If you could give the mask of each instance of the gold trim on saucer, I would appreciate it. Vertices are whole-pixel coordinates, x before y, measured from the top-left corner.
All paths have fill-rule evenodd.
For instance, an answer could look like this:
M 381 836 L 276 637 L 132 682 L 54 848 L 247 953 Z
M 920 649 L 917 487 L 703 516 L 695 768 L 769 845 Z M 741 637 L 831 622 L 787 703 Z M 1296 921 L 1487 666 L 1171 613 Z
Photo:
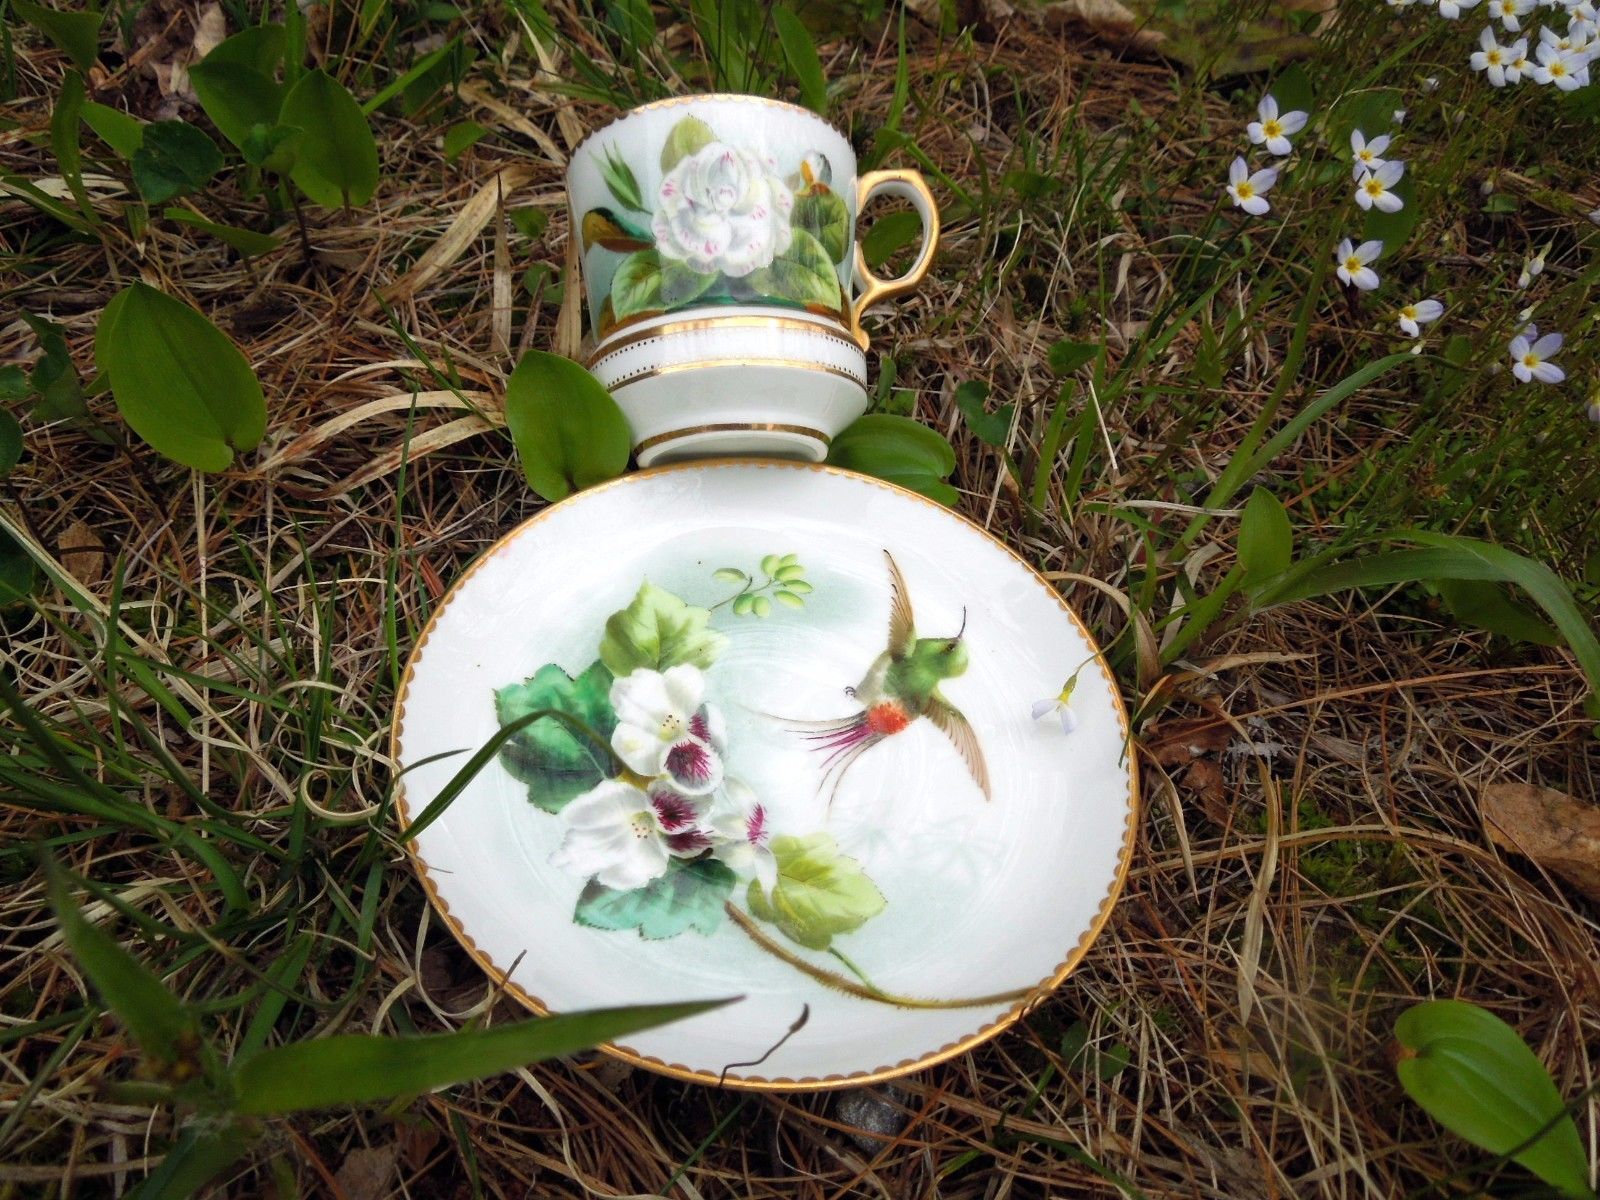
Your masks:
M 583 361 L 584 366 L 591 369 L 614 353 L 657 337 L 667 337 L 683 333 L 750 328 L 797 331 L 839 343 L 855 351 L 860 350 L 848 327 L 835 318 L 820 317 L 815 321 L 789 317 L 754 315 L 729 315 L 670 321 L 598 345 Z
M 807 470 L 836 475 L 890 491 L 964 522 L 1011 557 L 1044 586 L 1094 652 L 1094 660 L 1107 684 L 1128 753 L 1128 806 L 1118 867 L 1093 919 L 1060 965 L 1032 988 L 1027 996 L 985 1026 L 920 1057 L 848 1075 L 793 1078 L 711 1073 L 646 1055 L 622 1045 L 601 1045 L 600 1050 L 622 1061 L 684 1081 L 758 1091 L 797 1090 L 813 1091 L 860 1086 L 900 1076 L 956 1057 L 1007 1029 L 1055 990 L 1079 964 L 1106 925 L 1130 872 L 1140 808 L 1139 781 L 1126 708 L 1114 677 L 1092 636 L 1052 584 L 1033 566 L 975 522 L 926 497 L 890 483 L 824 464 L 750 458 L 686 462 L 647 469 L 595 486 L 536 513 L 497 540 L 464 571 L 433 610 L 409 656 L 397 694 L 389 744 L 390 759 L 397 766 L 409 690 L 419 661 L 444 611 L 467 582 L 513 540 L 563 505 L 572 505 L 597 492 L 630 485 L 639 477 L 682 471 L 707 471 L 720 469 Z M 464 950 L 496 984 L 536 1014 L 548 1015 L 548 1006 L 510 979 L 506 969 L 490 960 L 444 902 L 414 839 L 403 846 L 431 903 Z M 395 814 L 402 832 L 413 817 L 407 802 L 403 777 L 396 777 Z
M 613 391 L 645 379 L 693 370 L 736 367 L 773 367 L 787 369 L 816 371 L 846 379 L 865 389 L 867 384 L 864 374 L 860 375 L 831 365 L 808 360 L 780 358 L 724 358 L 720 359 L 705 359 L 646 368 L 631 373 L 605 384 L 608 390 Z
M 801 435 L 820 442 L 825 447 L 831 445 L 831 437 L 821 430 L 793 424 L 732 422 L 709 424 L 682 428 L 650 437 L 634 445 L 635 452 L 640 453 L 667 442 L 699 434 L 727 432 L 774 432 Z

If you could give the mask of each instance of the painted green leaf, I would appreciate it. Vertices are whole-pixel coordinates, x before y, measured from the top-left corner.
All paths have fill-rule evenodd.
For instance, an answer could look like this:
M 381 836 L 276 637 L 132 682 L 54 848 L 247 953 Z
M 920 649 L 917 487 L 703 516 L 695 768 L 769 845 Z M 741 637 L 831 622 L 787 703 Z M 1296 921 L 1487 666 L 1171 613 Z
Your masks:
M 132 177 L 142 197 L 150 204 L 160 204 L 176 197 L 199 190 L 222 168 L 222 154 L 207 135 L 196 127 L 180 120 L 154 122 L 145 127 L 141 146 L 131 158 Z
M 329 208 L 364 204 L 372 198 L 379 180 L 378 150 L 366 117 L 352 95 L 332 76 L 320 68 L 302 75 L 284 98 L 279 118 L 282 124 L 300 128 L 291 180 L 314 202 Z
M 647 213 L 636 177 L 614 146 L 607 148 L 601 169 L 602 176 L 613 198 L 626 210 Z
M 139 281 L 112 298 L 101 317 L 95 337 L 95 358 L 107 377 L 119 410 L 137 434 L 159 452 L 184 465 L 207 471 L 223 470 L 232 462 L 235 451 L 255 448 L 266 431 L 266 409 L 261 387 L 243 354 L 216 326 L 188 305 Z
M 813 591 L 813 586 L 807 581 L 803 579 L 793 579 L 785 582 L 785 589 L 798 595 L 808 594 Z
M 349 1034 L 307 1039 L 264 1050 L 239 1064 L 235 1072 L 238 1096 L 237 1111 L 249 1115 L 272 1115 L 340 1105 L 362 1104 L 391 1097 L 419 1094 L 438 1087 L 493 1075 L 545 1059 L 561 1056 L 721 1006 L 724 1000 L 605 1009 L 529 1019 L 502 1026 L 440 1034 L 400 1037 Z
M 610 764 L 602 749 L 554 718 L 544 717 L 513 736 L 500 750 L 500 761 L 510 774 L 528 787 L 528 799 L 544 811 L 553 813 L 606 778 Z M 596 662 L 574 679 L 557 664 L 546 664 L 528 680 L 495 691 L 496 715 L 502 727 L 537 709 L 555 709 L 571 714 L 608 743 L 618 721 L 608 698 L 613 676 L 603 663 Z
M 954 504 L 958 498 L 957 491 L 945 481 L 955 469 L 955 454 L 948 442 L 937 432 L 912 419 L 880 413 L 864 415 L 835 437 L 826 460 L 831 464 L 874 476 L 910 489 L 946 504 Z
M 1567 1196 L 1589 1198 L 1588 1166 L 1580 1134 L 1545 1066 L 1512 1027 L 1487 1010 L 1463 1001 L 1439 1000 L 1412 1005 L 1396 1021 L 1395 1036 L 1408 1052 L 1396 1065 L 1397 1076 L 1409 1096 L 1450 1131 L 1495 1155 L 1506 1155 Z M 1530 1145 L 1512 1154 L 1547 1124 L 1551 1128 Z
M 796 609 L 803 609 L 805 605 L 803 598 L 791 590 L 784 589 L 774 592 L 772 599 L 788 607 Z
M 731 607 L 734 616 L 745 616 L 750 615 L 753 609 L 754 597 L 749 594 L 742 594 L 735 599 Z
M 1003 405 L 992 414 L 986 411 L 985 404 L 989 394 L 989 385 L 982 381 L 966 381 L 956 388 L 954 399 L 968 426 L 979 440 L 990 446 L 1003 447 L 1008 439 L 1015 408 L 1014 404 Z
M 527 351 L 517 365 L 506 384 L 505 415 L 526 480 L 536 493 L 551 501 L 621 474 L 627 465 L 632 436 L 622 412 L 605 388 L 578 364 L 560 356 L 540 351 Z
M 164 210 L 162 215 L 167 219 L 199 229 L 217 238 L 241 253 L 253 257 L 268 253 L 275 249 L 282 243 L 282 239 L 274 235 L 211 222 L 186 209 L 178 207 L 171 207 Z
M 643 667 L 660 672 L 684 663 L 707 669 L 713 664 L 727 644 L 725 636 L 709 628 L 710 610 L 691 605 L 645 580 L 629 605 L 608 618 L 599 650 L 603 663 L 620 679 Z
M 848 209 L 841 197 L 825 186 L 819 186 L 795 198 L 791 221 L 792 225 L 811 234 L 823 248 L 833 263 L 843 263 L 850 247 L 851 223 Z
M 446 132 L 443 139 L 443 150 L 448 161 L 454 161 L 469 148 L 492 131 L 474 121 L 462 121 L 450 127 Z
M 123 159 L 131 159 L 142 143 L 144 126 L 142 122 L 131 116 L 108 106 L 90 101 L 83 105 L 81 115 L 83 122 L 103 141 Z
M 820 832 L 801 837 L 787 836 L 775 837 L 770 845 L 778 867 L 778 879 L 769 897 L 754 879 L 748 889 L 747 902 L 752 913 L 761 920 L 774 924 L 790 939 L 813 950 L 826 950 L 834 937 L 855 930 L 886 907 L 884 897 L 856 861 L 840 852 L 831 834 Z
M 736 568 L 724 567 L 716 570 L 713 574 L 713 578 L 720 581 L 745 583 L 748 579 L 746 573 Z
M 586 249 L 596 246 L 624 254 L 648 248 L 653 244 L 650 234 L 606 208 L 595 208 L 586 213 L 581 221 L 582 245 Z
M 286 42 L 286 30 L 282 24 L 262 24 L 248 27 L 222 41 L 208 53 L 204 62 L 219 64 L 226 63 L 248 68 L 268 78 L 273 78 L 284 57 Z
M 802 100 L 806 107 L 820 114 L 826 115 L 827 103 L 826 80 L 812 34 L 797 14 L 785 4 L 772 8 L 772 18 L 784 56 L 799 86 Z
M 257 126 L 271 128 L 277 125 L 283 105 L 284 88 L 267 75 L 243 64 L 218 59 L 215 49 L 207 58 L 191 67 L 189 73 L 191 83 L 202 108 L 221 134 L 234 146 L 243 150 Z
M 1293 538 L 1291 522 L 1281 502 L 1266 488 L 1256 487 L 1246 504 L 1241 520 L 1237 551 L 1239 563 L 1248 579 L 1259 580 L 1270 578 L 1288 569 L 1292 560 Z
M 797 563 L 785 565 L 780 564 L 773 575 L 781 582 L 787 582 L 801 580 L 804 576 L 804 568 Z
M 834 262 L 817 238 L 802 228 L 793 228 L 789 247 L 768 266 L 750 273 L 747 280 L 757 293 L 774 298 L 838 311 L 842 302 L 841 286 Z
M 770 616 L 772 610 L 770 601 L 766 596 L 752 596 L 751 608 L 755 616 L 762 618 Z
M 98 35 L 104 20 L 104 12 L 92 10 L 83 11 L 55 9 L 27 0 L 12 0 L 11 9 L 16 15 L 43 34 L 69 57 L 80 70 L 87 73 L 96 65 L 98 54 Z
M 23 447 L 23 440 L 21 426 L 9 412 L 0 409 L 0 480 L 5 479 L 15 467 L 20 460 Z
M 678 121 L 669 133 L 663 145 L 660 157 L 660 165 L 663 176 L 668 173 L 684 158 L 692 155 L 717 140 L 710 126 L 698 118 L 686 116 Z
M 763 573 L 769 576 L 775 575 L 782 564 L 782 557 L 777 554 L 768 554 L 762 558 L 759 565 Z
M 679 261 L 661 258 L 656 249 L 637 250 L 622 261 L 613 277 L 611 299 L 616 318 L 620 320 L 643 312 L 668 310 L 688 304 L 708 290 L 720 277 L 716 274 L 701 274 L 693 271 Z
M 737 876 L 721 863 L 709 858 L 688 862 L 678 859 L 670 860 L 666 873 L 642 888 L 622 893 L 591 880 L 579 896 L 573 918 L 580 924 L 604 930 L 637 930 L 642 938 L 653 940 L 674 937 L 690 929 L 706 936 L 715 933 L 725 920 L 724 904 L 732 892 Z

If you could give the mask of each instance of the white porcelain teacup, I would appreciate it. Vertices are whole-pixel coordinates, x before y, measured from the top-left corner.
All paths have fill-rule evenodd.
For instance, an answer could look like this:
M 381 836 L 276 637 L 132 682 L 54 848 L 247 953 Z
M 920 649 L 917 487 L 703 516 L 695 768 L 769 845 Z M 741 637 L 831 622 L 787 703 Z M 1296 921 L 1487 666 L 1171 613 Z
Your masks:
M 639 465 L 698 457 L 752 453 L 820 461 L 833 437 L 867 408 L 863 314 L 871 304 L 914 288 L 927 273 L 940 227 L 932 196 L 916 171 L 878 171 L 859 176 L 849 141 L 818 115 L 797 106 L 756 96 L 729 94 L 674 98 L 641 106 L 590 136 L 574 152 L 567 173 L 573 232 L 579 239 L 592 334 L 584 364 L 614 396 L 631 422 Z M 871 274 L 855 238 L 857 217 L 867 200 L 880 194 L 909 200 L 922 220 L 922 244 L 907 274 L 886 281 Z

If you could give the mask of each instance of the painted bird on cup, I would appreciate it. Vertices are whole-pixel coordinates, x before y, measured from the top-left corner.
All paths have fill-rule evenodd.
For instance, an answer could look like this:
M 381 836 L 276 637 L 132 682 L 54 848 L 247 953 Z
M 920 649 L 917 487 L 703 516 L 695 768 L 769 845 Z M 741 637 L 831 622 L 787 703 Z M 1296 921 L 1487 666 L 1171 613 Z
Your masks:
M 829 789 L 829 806 L 845 774 L 867 751 L 925 718 L 941 731 L 956 749 L 986 801 L 992 798 L 988 769 L 976 734 L 966 716 L 940 692 L 941 682 L 961 676 L 970 665 L 964 636 L 966 613 L 955 636 L 919 638 L 906 583 L 892 555 L 884 550 L 891 584 L 887 647 L 877 656 L 860 682 L 845 692 L 861 705 L 861 711 L 844 718 L 819 722 L 784 721 L 791 727 L 801 729 L 816 751 L 825 754 L 823 787 Z

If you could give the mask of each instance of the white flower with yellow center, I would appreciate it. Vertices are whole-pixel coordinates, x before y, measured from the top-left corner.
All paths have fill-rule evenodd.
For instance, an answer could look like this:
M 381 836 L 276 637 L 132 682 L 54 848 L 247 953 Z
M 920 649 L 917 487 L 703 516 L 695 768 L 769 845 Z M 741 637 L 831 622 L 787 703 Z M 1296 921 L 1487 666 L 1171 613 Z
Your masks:
M 612 735 L 612 748 L 631 771 L 649 780 L 663 775 L 682 794 L 697 796 L 712 792 L 722 781 L 723 724 L 719 712 L 704 701 L 704 675 L 694 665 L 682 664 L 660 672 L 642 668 L 613 682 L 609 698 L 619 720 Z
M 1481 32 L 1479 41 L 1480 49 L 1472 53 L 1469 60 L 1472 70 L 1484 72 L 1493 86 L 1502 88 L 1507 83 L 1506 67 L 1510 60 L 1509 50 L 1498 43 L 1492 27 L 1486 26 Z
M 1504 71 L 1506 82 L 1514 85 L 1532 72 L 1532 64 L 1527 56 L 1528 43 L 1524 36 L 1506 48 L 1506 65 Z
M 1461 12 L 1476 5 L 1480 0 L 1439 0 L 1439 12 L 1442 17 L 1452 20 L 1459 18 Z
M 1292 147 L 1290 137 L 1305 126 L 1309 115 L 1303 111 L 1294 111 L 1280 114 L 1278 103 L 1272 95 L 1268 94 L 1258 103 L 1258 120 L 1248 123 L 1247 132 L 1251 144 L 1264 145 L 1269 152 L 1280 157 L 1290 154 Z
M 1505 28 L 1513 32 L 1521 32 L 1520 18 L 1533 10 L 1535 6 L 1534 0 L 1491 0 L 1489 13 L 1500 20 Z
M 1511 340 L 1509 347 L 1513 375 L 1520 381 L 1526 383 L 1535 380 L 1546 383 L 1558 383 L 1565 378 L 1565 370 L 1550 360 L 1560 351 L 1564 339 L 1560 333 L 1550 333 L 1540 337 L 1536 325 L 1531 324 Z
M 1248 167 L 1243 157 L 1237 157 L 1230 166 L 1228 183 L 1225 190 L 1235 205 L 1252 215 L 1262 215 L 1269 211 L 1270 206 L 1264 196 L 1276 183 L 1278 175 L 1276 168 L 1266 168 L 1248 175 Z
M 1381 135 L 1368 141 L 1361 129 L 1354 129 L 1349 137 L 1352 153 L 1352 180 L 1359 180 L 1364 172 L 1374 171 L 1383 165 L 1386 161 L 1382 156 L 1389 148 L 1392 138 L 1388 135 Z
M 1398 323 L 1402 331 L 1407 335 L 1414 338 L 1420 336 L 1420 327 L 1438 319 L 1444 313 L 1444 306 L 1438 301 L 1431 298 L 1402 306 L 1397 313 Z
M 1032 717 L 1036 722 L 1053 713 L 1057 716 L 1063 734 L 1070 734 L 1077 728 L 1078 722 L 1069 705 L 1078 680 L 1076 672 L 1066 683 L 1056 696 L 1035 701 L 1031 708 Z
M 1383 241 L 1375 240 L 1365 241 L 1355 247 L 1349 238 L 1341 240 L 1336 252 L 1336 274 L 1341 282 L 1364 291 L 1374 290 L 1379 286 L 1380 278 L 1370 265 L 1382 253 Z
M 1397 160 L 1388 160 L 1375 171 L 1365 172 L 1356 184 L 1356 203 L 1364 210 L 1377 209 L 1381 212 L 1390 213 L 1401 210 L 1404 205 L 1402 199 L 1392 190 L 1404 174 L 1404 164 Z
M 1588 61 L 1586 55 L 1570 50 L 1560 50 L 1550 44 L 1541 44 L 1535 52 L 1539 63 L 1532 70 L 1532 79 L 1543 85 L 1553 85 L 1561 91 L 1572 91 L 1589 83 Z

